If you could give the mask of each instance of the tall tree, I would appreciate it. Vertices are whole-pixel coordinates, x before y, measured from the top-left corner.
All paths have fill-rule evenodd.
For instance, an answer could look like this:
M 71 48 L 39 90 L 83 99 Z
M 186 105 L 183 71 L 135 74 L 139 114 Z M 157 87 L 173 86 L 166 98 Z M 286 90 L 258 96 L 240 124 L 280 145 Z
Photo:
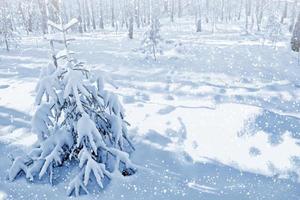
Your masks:
M 14 33 L 12 21 L 9 14 L 9 6 L 7 1 L 2 1 L 0 5 L 0 45 L 4 45 L 6 50 L 9 51 L 10 51 L 11 47 L 13 44 L 17 44 L 17 35 Z
M 290 19 L 289 31 L 292 32 L 294 27 L 296 16 L 296 10 L 298 2 L 298 0 L 294 0 L 293 4 L 292 11 Z
M 115 27 L 115 1 L 113 0 L 110 1 L 111 3 L 110 7 L 111 5 L 111 26 L 114 27 Z
M 182 4 L 182 0 L 178 0 L 178 18 L 181 18 L 182 16 L 182 15 L 183 9 L 182 11 L 183 7 Z
M 134 21 L 134 16 L 135 8 L 134 4 L 135 6 L 134 2 L 130 1 L 129 4 L 128 8 L 129 18 L 128 36 L 131 39 L 133 39 L 133 35 Z
M 202 30 L 202 17 L 201 4 L 202 0 L 196 0 L 195 12 L 196 20 L 195 18 L 196 24 L 196 32 L 201 32 Z
M 171 0 L 171 5 L 170 18 L 171 22 L 174 22 L 174 18 L 175 6 L 175 0 Z
M 104 3 L 103 5 L 103 0 L 99 0 L 99 14 L 100 12 L 99 27 L 102 29 L 104 29 L 104 12 L 103 14 L 104 10 L 103 12 Z
M 285 18 L 287 17 L 288 7 L 288 2 L 289 1 L 285 0 L 284 5 L 284 7 L 281 18 L 281 23 L 283 23 Z

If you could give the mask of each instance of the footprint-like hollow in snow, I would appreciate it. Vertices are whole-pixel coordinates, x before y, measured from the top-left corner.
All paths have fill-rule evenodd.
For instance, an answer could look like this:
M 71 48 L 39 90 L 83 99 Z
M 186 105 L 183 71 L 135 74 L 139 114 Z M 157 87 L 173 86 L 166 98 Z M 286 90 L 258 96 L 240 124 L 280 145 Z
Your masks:
M 5 89 L 9 87 L 9 85 L 0 85 L 0 89 Z
M 123 99 L 123 103 L 126 104 L 131 104 L 136 102 L 135 98 L 133 97 L 135 96 L 124 96 Z
M 139 91 L 139 92 L 136 93 L 136 96 L 138 100 L 146 101 L 150 101 L 150 96 L 148 94 L 144 93 L 143 93 Z
M 255 147 L 251 147 L 249 150 L 249 154 L 254 157 L 256 157 L 260 155 L 261 155 L 261 151 L 257 148 Z
M 168 106 L 167 106 L 163 108 L 158 111 L 158 114 L 165 115 L 170 113 L 176 109 L 176 107 L 170 105 Z
M 151 129 L 150 129 L 145 137 L 145 139 L 146 139 L 151 142 L 154 143 L 158 144 L 162 146 L 166 146 L 168 144 L 172 142 L 168 137 L 162 135 L 156 131 Z

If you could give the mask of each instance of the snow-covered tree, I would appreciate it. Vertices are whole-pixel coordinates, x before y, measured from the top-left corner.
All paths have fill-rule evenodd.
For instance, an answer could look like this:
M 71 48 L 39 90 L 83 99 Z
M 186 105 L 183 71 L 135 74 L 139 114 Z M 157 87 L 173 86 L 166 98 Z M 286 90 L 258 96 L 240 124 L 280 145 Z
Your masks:
M 13 24 L 11 14 L 9 11 L 8 2 L 5 1 L 0 4 L 0 45 L 3 45 L 8 52 L 12 47 L 13 46 L 18 46 L 20 38 L 18 35 L 18 34 L 13 28 Z
M 151 23 L 148 28 L 146 32 L 144 33 L 144 37 L 142 41 L 142 46 L 141 48 L 143 53 L 144 53 L 148 56 L 153 56 L 153 57 L 156 61 L 157 57 L 157 53 L 162 54 L 163 50 L 162 49 L 161 42 L 162 44 L 162 38 L 160 34 L 160 26 L 161 26 L 158 18 L 154 17 L 153 19 L 152 17 Z
M 134 148 L 127 134 L 127 128 L 128 124 L 125 120 L 125 115 L 124 110 L 116 94 L 106 88 L 106 83 L 107 77 L 101 71 L 93 72 L 89 71 L 83 67 L 83 63 L 74 58 L 72 53 L 68 48 L 69 41 L 66 36 L 67 30 L 78 22 L 73 20 L 67 24 L 62 24 L 62 18 L 60 18 L 61 24 L 56 24 L 50 21 L 47 24 L 63 33 L 61 38 L 50 39 L 51 41 L 58 42 L 64 45 L 65 49 L 58 52 L 54 61 L 58 63 L 57 66 L 51 63 L 42 70 L 37 87 L 36 105 L 38 106 L 32 120 L 33 131 L 38 135 L 38 142 L 28 155 L 15 158 L 9 172 L 9 178 L 12 182 L 19 175 L 24 173 L 27 179 L 31 181 L 49 176 L 50 183 L 53 184 L 54 168 L 64 166 L 73 166 L 72 170 L 77 170 L 72 180 L 71 179 L 67 192 L 69 196 L 73 194 L 77 196 L 84 193 L 88 193 L 88 186 L 95 180 L 98 186 L 102 189 L 112 179 L 115 174 L 119 173 L 125 176 L 135 173 L 137 167 L 129 160 L 129 154 L 133 152 Z

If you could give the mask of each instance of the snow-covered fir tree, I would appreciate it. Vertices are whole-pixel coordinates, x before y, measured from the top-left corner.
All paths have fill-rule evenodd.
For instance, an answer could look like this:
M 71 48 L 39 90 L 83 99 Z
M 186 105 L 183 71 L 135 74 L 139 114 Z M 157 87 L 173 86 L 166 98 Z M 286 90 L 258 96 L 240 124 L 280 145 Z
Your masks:
M 156 61 L 158 53 L 159 54 L 163 54 L 162 43 L 163 40 L 160 34 L 160 28 L 161 26 L 158 18 L 157 17 L 153 17 L 149 26 L 147 30 L 144 34 L 144 36 L 142 42 L 142 46 L 141 48 L 143 53 L 144 53 L 148 56 L 146 57 L 152 56 Z
M 100 71 L 92 72 L 84 68 L 83 63 L 74 58 L 72 53 L 68 48 L 69 40 L 66 35 L 67 30 L 77 23 L 77 20 L 72 20 L 67 24 L 62 24 L 62 17 L 59 24 L 49 21 L 48 25 L 62 33 L 62 38 L 50 37 L 52 42 L 57 42 L 63 44 L 65 48 L 57 53 L 53 62 L 42 70 L 37 87 L 36 105 L 38 106 L 32 120 L 33 131 L 38 135 L 38 142 L 28 155 L 14 158 L 13 163 L 9 171 L 9 178 L 12 182 L 19 175 L 24 174 L 27 179 L 31 181 L 48 177 L 52 185 L 54 177 L 60 176 L 61 170 L 55 170 L 59 174 L 54 174 L 54 167 L 61 169 L 64 165 L 75 174 L 70 181 L 67 194 L 77 196 L 81 194 L 88 193 L 89 186 L 94 182 L 101 188 L 105 187 L 115 175 L 120 174 L 126 176 L 134 174 L 136 170 L 136 166 L 131 162 L 129 156 L 134 150 L 134 148 L 127 134 L 127 130 L 128 122 L 125 121 L 125 115 L 124 110 L 116 94 L 106 88 L 106 83 L 107 77 Z

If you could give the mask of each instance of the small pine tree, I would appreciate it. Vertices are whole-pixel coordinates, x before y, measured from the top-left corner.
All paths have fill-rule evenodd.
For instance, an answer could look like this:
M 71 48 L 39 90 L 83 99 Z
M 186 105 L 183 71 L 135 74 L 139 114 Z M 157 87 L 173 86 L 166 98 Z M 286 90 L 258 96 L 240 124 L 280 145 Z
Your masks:
M 141 47 L 143 54 L 144 52 L 147 56 L 147 57 L 151 55 L 155 60 L 157 59 L 157 55 L 158 53 L 162 54 L 163 53 L 161 43 L 163 40 L 160 34 L 160 28 L 161 26 L 158 18 L 153 18 L 150 25 L 148 29 L 144 34 L 144 37 L 142 41 L 142 47 Z
M 38 135 L 38 143 L 27 156 L 15 158 L 9 172 L 9 179 L 12 181 L 20 174 L 24 173 L 27 179 L 34 181 L 38 176 L 39 180 L 49 174 L 50 183 L 53 184 L 54 170 L 52 169 L 62 166 L 74 166 L 77 171 L 76 175 L 70 182 L 67 193 L 73 195 L 77 196 L 83 193 L 88 193 L 88 187 L 93 178 L 101 189 L 113 178 L 112 173 L 120 173 L 125 176 L 135 173 L 136 169 L 135 165 L 129 160 L 129 154 L 133 152 L 134 148 L 127 134 L 127 123 L 124 118 L 124 110 L 119 100 L 117 95 L 105 88 L 105 77 L 101 72 L 93 73 L 85 69 L 82 63 L 76 60 L 68 49 L 68 39 L 66 39 L 66 33 L 69 28 L 78 22 L 73 20 L 67 24 L 63 24 L 61 19 L 61 24 L 56 24 L 50 20 L 49 25 L 63 33 L 63 39 L 56 38 L 50 42 L 58 42 L 64 44 L 65 49 L 57 53 L 54 60 L 57 66 L 51 63 L 49 66 L 43 69 L 37 87 L 36 104 L 38 107 L 32 119 L 32 123 L 33 131 Z

